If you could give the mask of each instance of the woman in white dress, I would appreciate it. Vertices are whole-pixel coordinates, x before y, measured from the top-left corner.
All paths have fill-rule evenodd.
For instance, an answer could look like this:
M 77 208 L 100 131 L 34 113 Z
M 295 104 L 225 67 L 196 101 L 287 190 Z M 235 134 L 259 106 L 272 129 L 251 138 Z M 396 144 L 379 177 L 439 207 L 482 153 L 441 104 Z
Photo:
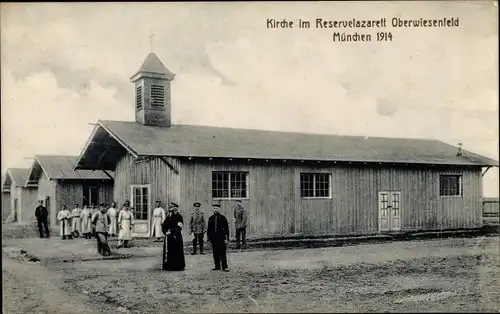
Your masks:
M 122 209 L 119 214 L 118 219 L 119 229 L 120 227 L 118 238 L 118 244 L 117 248 L 122 247 L 122 240 L 124 247 L 128 247 L 128 244 L 132 237 L 133 219 L 133 215 L 130 207 L 129 206 L 129 202 L 127 201 Z
M 63 205 L 57 216 L 58 221 L 59 219 L 60 231 L 60 237 L 61 235 L 63 240 L 64 240 L 71 237 L 71 231 L 70 222 L 71 214 L 68 209 L 67 211 L 66 205 Z
M 107 215 L 108 215 L 110 219 L 109 232 L 108 231 L 109 236 L 116 236 L 117 234 L 117 213 L 116 204 L 114 201 L 109 209 L 108 208 Z
M 157 200 L 155 209 L 153 211 L 153 215 L 151 227 L 151 237 L 156 237 L 156 242 L 159 242 L 163 240 L 164 235 L 162 231 L 162 225 L 166 217 L 165 211 L 161 206 L 161 202 Z
M 89 209 L 87 205 L 85 205 L 83 210 L 82 211 L 80 216 L 82 225 L 81 229 L 85 239 L 90 239 L 92 230 L 91 227 L 91 221 L 92 213 L 90 209 Z
M 78 205 L 79 204 L 75 204 L 74 207 L 74 208 L 71 213 L 71 219 L 73 235 L 76 239 L 77 236 L 78 238 L 80 234 L 81 224 L 81 210 Z

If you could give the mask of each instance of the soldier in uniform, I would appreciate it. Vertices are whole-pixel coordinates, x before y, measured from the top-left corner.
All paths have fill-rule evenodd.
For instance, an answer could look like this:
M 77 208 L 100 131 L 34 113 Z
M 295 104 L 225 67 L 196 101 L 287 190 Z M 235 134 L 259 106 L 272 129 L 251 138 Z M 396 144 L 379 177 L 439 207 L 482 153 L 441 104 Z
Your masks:
M 236 249 L 245 248 L 246 248 L 246 238 L 247 218 L 247 214 L 245 210 L 241 205 L 241 200 L 237 200 L 236 202 L 236 206 L 234 210 L 235 231 L 236 233 Z M 240 245 L 240 239 L 242 243 L 242 248 Z
M 205 221 L 204 214 L 200 210 L 201 203 L 196 202 L 193 205 L 195 209 L 191 214 L 190 221 L 190 234 L 193 234 L 193 250 L 192 254 L 195 255 L 197 252 L 197 245 L 199 242 L 200 254 L 204 254 L 203 249 L 205 248 L 203 247 L 204 241 L 203 241 L 205 230 Z
M 227 272 L 228 270 L 227 260 L 226 253 L 226 246 L 229 239 L 229 229 L 228 222 L 225 216 L 220 213 L 220 204 L 213 204 L 214 214 L 210 217 L 208 221 L 207 234 L 207 240 L 211 242 L 212 246 L 215 268 L 212 270 L 221 270 L 221 265 L 223 271 Z

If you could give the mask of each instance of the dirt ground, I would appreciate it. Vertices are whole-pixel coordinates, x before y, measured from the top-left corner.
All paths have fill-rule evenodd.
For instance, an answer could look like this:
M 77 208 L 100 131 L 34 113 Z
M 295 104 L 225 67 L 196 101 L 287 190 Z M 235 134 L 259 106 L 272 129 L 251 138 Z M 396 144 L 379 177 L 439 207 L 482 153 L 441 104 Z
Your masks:
M 262 250 L 228 253 L 230 272 L 213 272 L 211 255 L 186 255 L 187 269 L 183 272 L 165 272 L 160 270 L 160 254 L 158 247 L 139 250 L 128 249 L 129 258 L 107 260 L 92 258 L 68 259 L 67 255 L 94 254 L 93 242 L 79 241 L 80 251 L 68 252 L 66 242 L 58 240 L 27 239 L 19 240 L 16 244 L 28 249 L 21 252 L 14 248 L 15 242 L 10 242 L 3 247 L 4 313 L 37 312 L 60 313 L 103 312 L 155 313 L 163 311 L 178 312 L 369 312 L 427 312 L 431 311 L 500 312 L 500 292 L 499 237 L 458 238 L 310 249 Z M 43 246 L 41 251 L 48 252 L 44 262 L 32 257 L 31 252 Z M 60 254 L 65 259 L 49 259 Z

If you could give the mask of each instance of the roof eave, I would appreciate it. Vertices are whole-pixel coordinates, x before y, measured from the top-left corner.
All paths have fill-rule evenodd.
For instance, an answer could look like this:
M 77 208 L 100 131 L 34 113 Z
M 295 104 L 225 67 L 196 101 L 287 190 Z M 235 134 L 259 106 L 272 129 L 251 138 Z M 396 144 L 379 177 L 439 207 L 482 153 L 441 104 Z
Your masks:
M 129 146 L 113 132 L 107 127 L 105 125 L 101 120 L 98 120 L 97 124 L 94 129 L 91 135 L 87 141 L 74 166 L 72 170 L 103 170 L 105 169 L 100 169 L 96 167 L 92 168 L 80 165 L 81 160 L 87 151 L 89 147 L 97 133 L 100 127 L 106 132 L 124 148 L 133 156 L 136 158 L 138 157 L 138 154 Z

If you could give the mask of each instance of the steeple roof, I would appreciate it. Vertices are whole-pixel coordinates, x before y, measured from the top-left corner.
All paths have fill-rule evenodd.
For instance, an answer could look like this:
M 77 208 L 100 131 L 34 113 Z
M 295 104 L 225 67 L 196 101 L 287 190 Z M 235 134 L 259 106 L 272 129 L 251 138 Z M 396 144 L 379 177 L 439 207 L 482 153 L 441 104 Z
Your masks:
M 155 53 L 151 52 L 152 53 L 149 53 L 144 62 L 140 68 L 137 73 L 142 72 L 161 74 L 167 75 L 169 77 L 173 77 L 174 75 L 171 71 L 167 69 L 160 59 L 159 59 Z

